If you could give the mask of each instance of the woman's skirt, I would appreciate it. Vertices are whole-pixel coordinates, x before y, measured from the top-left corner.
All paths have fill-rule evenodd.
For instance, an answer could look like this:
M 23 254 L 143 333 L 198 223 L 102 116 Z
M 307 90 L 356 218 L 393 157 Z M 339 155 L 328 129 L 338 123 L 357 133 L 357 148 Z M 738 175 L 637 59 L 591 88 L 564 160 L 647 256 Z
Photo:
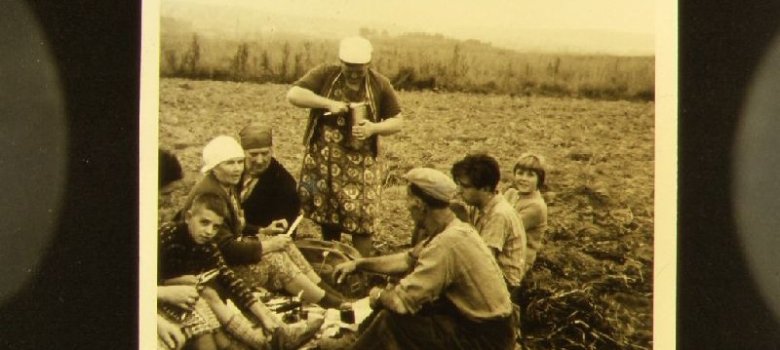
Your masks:
M 344 146 L 345 135 L 341 129 L 325 125 L 319 139 L 311 143 L 304 158 L 298 190 L 300 195 L 302 208 L 306 216 L 318 224 L 339 228 L 341 232 L 360 235 L 373 234 L 381 187 L 380 169 L 367 142 L 359 149 L 354 149 Z

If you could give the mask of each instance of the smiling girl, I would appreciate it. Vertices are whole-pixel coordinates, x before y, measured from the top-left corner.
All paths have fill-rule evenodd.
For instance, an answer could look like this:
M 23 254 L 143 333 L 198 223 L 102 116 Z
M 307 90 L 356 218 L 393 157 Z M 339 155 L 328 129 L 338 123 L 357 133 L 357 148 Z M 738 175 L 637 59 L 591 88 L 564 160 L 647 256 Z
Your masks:
M 506 190 L 504 195 L 517 211 L 523 222 L 527 237 L 526 262 L 526 271 L 531 269 L 536 258 L 537 252 L 542 246 L 542 240 L 547 227 L 547 206 L 540 192 L 540 188 L 544 188 L 545 178 L 545 165 L 544 158 L 538 155 L 530 153 L 524 153 L 519 158 L 513 169 L 513 178 L 511 187 Z

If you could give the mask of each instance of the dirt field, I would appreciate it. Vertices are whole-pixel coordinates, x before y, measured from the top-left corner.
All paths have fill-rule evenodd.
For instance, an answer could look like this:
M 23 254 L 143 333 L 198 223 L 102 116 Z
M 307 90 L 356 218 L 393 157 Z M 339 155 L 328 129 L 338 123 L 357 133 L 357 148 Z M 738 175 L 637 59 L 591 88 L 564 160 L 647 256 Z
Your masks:
M 377 233 L 376 248 L 382 253 L 393 251 L 409 242 L 411 223 L 402 201 L 404 189 L 398 177 L 414 166 L 434 167 L 448 173 L 451 165 L 467 153 L 483 151 L 497 158 L 502 166 L 503 178 L 508 180 L 516 155 L 531 150 L 546 156 L 549 166 L 545 196 L 549 207 L 549 231 L 536 265 L 526 279 L 522 328 L 527 346 L 532 349 L 643 349 L 652 347 L 653 178 L 654 160 L 654 103 L 648 103 L 424 92 L 400 92 L 403 113 L 407 121 L 402 132 L 382 140 L 381 158 L 385 168 L 380 229 Z M 289 105 L 284 99 L 288 86 L 163 79 L 160 83 L 160 147 L 176 152 L 188 175 L 168 194 L 160 197 L 160 220 L 166 220 L 178 208 L 186 192 L 199 177 L 200 151 L 207 141 L 218 134 L 234 135 L 253 119 L 274 124 L 276 158 L 296 177 L 299 172 L 303 147 L 301 141 L 308 112 Z M 318 235 L 310 223 L 304 222 L 303 228 L 312 235 Z

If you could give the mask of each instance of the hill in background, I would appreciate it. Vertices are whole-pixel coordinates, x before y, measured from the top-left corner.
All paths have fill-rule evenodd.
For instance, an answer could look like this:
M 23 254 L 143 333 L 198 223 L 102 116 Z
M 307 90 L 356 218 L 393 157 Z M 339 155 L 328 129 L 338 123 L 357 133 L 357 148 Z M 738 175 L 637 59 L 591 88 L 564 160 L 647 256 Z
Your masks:
M 392 35 L 397 35 L 409 32 L 419 32 L 419 29 L 410 28 L 388 21 L 358 21 L 345 18 L 311 17 L 281 12 L 281 8 L 271 8 L 259 10 L 255 7 L 243 6 L 239 3 L 232 3 L 228 6 L 178 0 L 166 0 L 161 5 L 161 13 L 163 17 L 174 18 L 191 23 L 191 29 L 206 35 L 222 36 L 227 39 L 243 40 L 250 37 L 265 36 L 272 37 L 281 33 L 295 33 L 317 39 L 333 39 L 356 34 L 360 28 L 369 28 Z M 525 52 L 569 54 L 605 54 L 609 55 L 648 56 L 654 54 L 654 39 L 652 34 L 631 33 L 601 30 L 528 29 L 524 30 L 511 30 L 482 25 L 478 26 L 454 26 L 446 35 L 463 40 L 475 39 L 491 43 L 498 47 Z

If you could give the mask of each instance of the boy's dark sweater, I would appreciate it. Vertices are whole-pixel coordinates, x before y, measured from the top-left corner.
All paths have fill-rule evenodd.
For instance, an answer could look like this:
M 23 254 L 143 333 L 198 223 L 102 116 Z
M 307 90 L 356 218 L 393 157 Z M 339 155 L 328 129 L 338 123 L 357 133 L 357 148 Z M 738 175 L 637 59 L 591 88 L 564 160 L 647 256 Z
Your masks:
M 158 251 L 158 285 L 162 285 L 163 281 L 184 275 L 196 275 L 214 269 L 218 269 L 219 273 L 216 278 L 206 285 L 215 286 L 217 291 L 224 296 L 229 296 L 238 304 L 248 308 L 256 301 L 251 291 L 247 286 L 226 264 L 217 246 L 213 241 L 200 245 L 193 241 L 185 223 L 166 223 L 160 229 Z

